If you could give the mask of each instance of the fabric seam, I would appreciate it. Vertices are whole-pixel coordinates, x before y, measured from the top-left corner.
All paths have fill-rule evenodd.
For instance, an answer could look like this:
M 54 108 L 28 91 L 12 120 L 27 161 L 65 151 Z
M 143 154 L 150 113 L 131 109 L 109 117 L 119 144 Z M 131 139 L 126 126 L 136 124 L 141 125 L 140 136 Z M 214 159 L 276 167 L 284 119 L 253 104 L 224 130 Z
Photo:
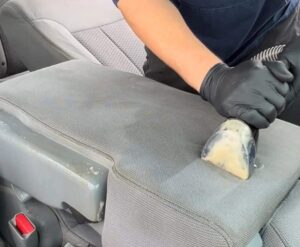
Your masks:
M 151 198 L 159 202 L 161 202 L 167 207 L 178 212 L 184 216 L 203 224 L 210 228 L 223 237 L 228 247 L 233 247 L 233 241 L 230 236 L 223 227 L 208 219 L 203 216 L 194 213 L 190 211 L 183 208 L 175 203 L 171 202 L 165 198 L 158 195 L 152 191 L 151 191 L 136 183 L 126 176 L 125 176 L 119 172 L 115 164 L 112 169 L 114 173 L 119 179 L 127 184 L 133 188 L 136 187 L 139 189 L 138 191 L 146 195 L 151 196 Z M 196 216 L 197 220 L 191 216 Z M 206 222 L 210 222 L 213 224 L 211 225 Z M 170 206 L 172 205 L 176 206 L 174 207 Z
M 117 47 L 122 53 L 131 63 L 141 74 L 142 76 L 143 72 L 142 69 L 140 69 L 134 61 L 130 58 L 128 54 L 127 55 L 120 46 L 109 36 L 107 32 L 100 27 L 99 28 L 102 32 L 111 42 L 112 43 L 116 46 L 114 47 Z
M 289 197 L 289 196 L 293 191 L 297 185 L 298 183 L 296 182 L 294 186 L 291 188 L 289 192 L 285 197 L 280 203 L 279 205 L 280 205 L 276 210 L 273 215 L 269 221 L 268 225 L 269 225 L 274 232 L 280 239 L 285 247 L 290 247 L 290 246 L 287 240 L 283 237 L 280 236 L 284 236 L 283 235 L 279 229 L 274 225 L 274 220 L 280 213 L 280 209 L 283 208 L 285 203 L 288 203 Z
M 269 224 L 271 228 L 278 237 L 282 242 L 285 247 L 291 247 L 288 243 L 288 241 L 283 237 L 282 236 L 281 231 L 275 226 L 274 226 L 272 222 Z
M 93 29 L 100 27 L 104 27 L 109 25 L 112 24 L 123 21 L 124 19 L 122 18 L 120 18 L 116 20 L 109 23 L 104 24 L 100 25 L 98 25 L 86 28 L 80 30 L 72 31 L 73 34 L 75 34 L 79 32 L 92 30 Z
M 20 111 L 22 115 L 23 114 L 27 115 L 32 120 L 36 122 L 43 127 L 47 129 L 54 135 L 57 135 L 61 137 L 66 139 L 66 140 L 82 147 L 103 156 L 102 158 L 103 158 L 113 163 L 112 166 L 115 162 L 111 155 L 108 154 L 90 145 L 76 139 L 52 127 L 36 118 L 25 110 L 17 105 L 2 97 L 0 97 L 0 103 L 1 101 L 12 106 L 16 111 Z M 20 118 L 16 117 L 18 119 L 25 125 L 31 129 L 39 133 L 39 131 L 35 129 L 31 126 L 29 126 L 23 123 L 23 122 Z M 66 144 L 57 142 L 60 144 L 69 148 Z M 1 106 L 1 103 L 0 106 L 0 110 L 1 108 L 5 111 L 5 107 Z M 12 112 L 8 111 L 5 112 L 12 114 L 14 114 Z M 58 141 L 56 141 L 52 139 L 52 141 L 56 142 Z M 45 136 L 42 132 L 41 134 Z M 76 152 L 78 151 L 72 150 Z M 47 137 L 50 139 L 52 138 Z
M 95 30 L 95 29 L 100 31 L 114 47 L 118 48 L 118 51 L 122 53 L 126 59 L 127 60 L 128 60 L 131 65 L 141 74 L 139 75 L 143 75 L 143 74 L 142 70 L 140 70 L 130 57 L 112 40 L 104 30 L 102 30 L 100 26 L 93 28 L 85 30 L 86 31 L 81 31 L 75 32 L 72 34 L 76 37 L 79 33 L 91 30 Z M 102 60 L 94 55 L 93 55 L 99 62 L 105 66 L 112 67 L 110 66 L 109 66 Z M 86 47 L 87 50 L 92 54 L 94 53 L 90 49 Z M 82 41 L 78 40 L 81 44 L 83 47 L 84 45 Z M 77 37 L 76 39 L 78 39 Z
M 80 45 L 83 50 L 89 54 L 98 61 L 98 60 L 84 45 L 75 38 L 72 32 L 71 32 L 62 24 L 53 20 L 44 18 L 45 19 L 37 19 L 32 21 L 32 23 L 45 22 L 45 23 L 47 22 L 51 23 L 52 22 L 60 26 L 66 30 L 74 39 L 78 44 L 79 45 Z M 52 42 L 53 46 L 54 46 L 61 50 L 63 52 L 64 52 L 63 49 L 57 47 L 58 46 L 50 40 L 48 41 L 51 42 Z M 70 57 L 69 59 L 71 60 L 75 58 L 73 58 L 66 53 L 65 54 Z M 42 34 L 44 37 L 44 34 L 40 31 L 38 29 L 38 32 Z M 46 39 L 46 36 L 45 37 Z
M 15 5 L 15 9 L 11 6 L 6 6 L 4 7 L 10 9 L 12 13 L 16 10 L 18 14 L 23 18 L 26 23 L 28 23 L 33 30 L 41 35 L 44 40 L 49 43 L 49 45 L 66 59 L 69 60 L 73 59 L 70 55 L 66 53 L 61 49 L 59 48 L 50 40 L 41 32 L 32 24 L 34 24 L 34 20 L 32 20 L 29 18 L 27 18 L 19 7 Z M 11 0 L 5 3 L 6 4 L 9 2 L 11 2 Z M 71 32 L 70 34 L 72 35 Z

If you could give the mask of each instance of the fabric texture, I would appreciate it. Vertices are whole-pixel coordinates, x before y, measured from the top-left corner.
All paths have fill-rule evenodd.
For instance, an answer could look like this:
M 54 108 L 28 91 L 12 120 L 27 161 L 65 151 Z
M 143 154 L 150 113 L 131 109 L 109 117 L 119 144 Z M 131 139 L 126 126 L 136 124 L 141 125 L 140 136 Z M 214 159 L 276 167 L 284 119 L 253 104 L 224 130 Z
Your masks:
M 23 72 L 27 69 L 25 67 L 22 63 L 18 58 L 16 52 L 8 41 L 7 38 L 1 28 L 1 25 L 0 27 L 0 37 L 4 52 L 6 60 L 6 76 L 8 76 Z M 0 2 L 0 6 L 1 8 L 1 4 Z
M 184 247 L 206 247 L 210 246 L 219 247 L 223 247 L 232 246 L 232 242 L 223 230 L 219 227 L 202 219 L 194 217 L 170 206 L 172 205 L 166 201 L 161 201 L 157 196 L 146 193 L 143 189 L 140 189 L 136 186 L 131 186 L 125 181 L 121 180 L 112 173 L 109 176 L 109 188 L 108 201 L 105 226 L 103 235 L 104 237 L 103 246 L 107 246 L 153 247 L 173 247 L 177 246 Z
M 6 66 L 6 76 L 12 75 L 15 74 L 22 72 L 26 70 L 25 66 L 23 65 L 17 57 L 14 50 L 9 44 L 6 37 L 1 29 L 1 25 L 0 27 L 0 39 L 2 43 L 4 49 L 6 60 L 7 65 Z M 0 0 L 0 9 L 5 3 L 9 0 Z
M 109 162 L 114 164 L 108 184 L 108 193 L 105 223 L 103 235 L 103 246 L 110 246 L 110 240 L 122 246 L 152 246 L 171 246 L 167 243 L 199 243 L 211 243 L 217 246 L 245 246 L 258 232 L 269 219 L 276 208 L 300 176 L 298 148 L 300 144 L 300 131 L 298 127 L 279 121 L 267 130 L 261 132 L 257 161 L 261 168 L 256 170 L 250 180 L 244 182 L 202 161 L 199 157 L 205 142 L 219 124 L 225 120 L 197 96 L 180 91 L 136 75 L 111 70 L 95 64 L 82 61 L 72 61 L 28 74 L 1 84 L 0 91 L 0 105 L 1 109 L 15 116 L 32 129 L 98 163 Z M 138 229 L 146 229 L 148 225 L 158 227 L 143 235 L 144 243 L 139 242 Z M 172 241 L 170 238 L 184 229 L 185 233 Z M 203 240 L 183 239 L 186 232 L 188 237 L 198 236 Z M 140 203 L 148 204 L 139 209 L 135 206 Z M 129 240 L 123 242 L 123 237 L 127 233 Z M 173 228 L 166 229 L 162 221 Z M 159 233 L 170 231 L 165 237 Z M 121 212 L 124 217 L 113 217 Z M 124 197 L 112 195 L 122 193 Z M 128 198 L 128 202 L 124 203 L 124 198 Z M 183 220 L 174 222 L 176 218 Z M 130 225 L 130 221 L 137 224 Z M 157 212 L 157 216 L 152 215 Z
M 120 70 L 130 72 L 137 74 L 143 74 L 142 67 L 145 60 L 145 51 L 140 52 L 137 49 L 141 44 L 124 20 L 120 20 L 111 24 L 74 33 L 74 37 L 79 40 L 83 46 L 87 48 L 97 59 L 101 64 Z
M 264 167 L 255 171 L 254 175 L 246 182 L 239 181 L 225 173 L 210 166 L 206 166 L 198 158 L 191 162 L 180 162 L 180 154 L 186 158 L 188 153 L 181 154 L 180 149 L 176 149 L 178 155 L 167 162 L 159 162 L 157 152 L 153 152 L 156 156 L 156 161 L 144 163 L 133 162 L 130 164 L 116 163 L 113 173 L 109 175 L 106 214 L 103 236 L 103 246 L 153 246 L 149 243 L 154 242 L 156 246 L 247 246 L 255 231 L 259 231 L 269 219 L 276 208 L 299 176 L 299 160 L 296 149 L 290 153 L 290 141 L 295 135 L 294 128 L 285 127 L 278 121 L 268 130 L 261 132 L 258 150 L 258 160 Z M 209 234 L 200 231 L 191 238 L 187 234 L 184 240 L 180 240 L 181 235 L 176 235 L 176 230 L 182 228 L 189 229 L 180 218 L 181 214 L 191 219 L 187 225 L 193 225 L 197 222 L 207 226 L 207 230 L 213 228 Z M 143 234 L 139 228 L 150 229 L 143 236 L 144 243 L 138 236 Z M 168 240 L 155 240 L 160 239 L 161 233 L 166 234 Z M 129 237 L 125 238 L 124 228 L 128 230 Z M 172 220 L 173 214 L 177 214 L 178 221 Z M 171 231 L 176 237 L 168 235 L 165 231 Z M 291 162 L 294 163 L 296 170 L 290 168 Z M 126 196 L 126 203 L 119 193 Z M 222 235 L 224 237 L 221 245 L 219 241 Z M 188 150 L 189 145 L 185 145 L 184 151 Z M 198 241 L 195 236 L 203 236 Z M 129 215 L 123 212 L 134 212 Z M 179 245 L 183 241 L 187 245 Z M 286 169 L 281 169 L 283 163 Z M 166 226 L 173 226 L 175 230 Z M 280 138 L 281 144 L 277 145 Z M 159 146 L 155 150 L 163 148 Z M 283 173 L 289 171 L 289 175 Z M 203 237 L 211 236 L 211 239 Z M 142 201 L 144 205 L 140 206 Z M 154 213 L 159 215 L 153 216 Z
M 0 7 L 6 2 L 9 0 L 0 0 Z
M 132 72 L 138 74 L 142 74 L 142 64 L 146 56 L 142 42 L 135 36 L 123 19 L 122 15 L 114 5 L 111 0 L 92 0 L 87 2 L 83 0 L 69 0 L 62 2 L 58 0 L 53 1 L 27 0 L 11 0 L 4 3 L 0 9 L 0 26 L 10 45 L 13 46 L 17 56 L 30 71 L 35 70 L 73 59 L 82 59 L 97 63 L 103 61 L 114 68 Z M 109 60 L 107 55 L 112 56 Z
M 284 201 L 274 215 L 272 219 L 268 224 L 263 235 L 264 245 L 266 247 L 296 247 L 300 246 L 300 183 L 299 181 Z

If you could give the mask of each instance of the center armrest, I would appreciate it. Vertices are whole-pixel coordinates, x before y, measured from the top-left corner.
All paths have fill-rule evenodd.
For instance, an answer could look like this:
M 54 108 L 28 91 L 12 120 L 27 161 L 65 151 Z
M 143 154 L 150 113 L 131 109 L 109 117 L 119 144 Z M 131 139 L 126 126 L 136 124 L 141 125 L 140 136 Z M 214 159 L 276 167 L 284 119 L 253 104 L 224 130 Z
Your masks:
M 194 218 L 195 229 L 201 223 L 198 234 L 208 229 L 219 229 L 217 232 L 225 242 L 234 244 L 227 246 L 240 246 L 250 241 L 270 217 L 272 213 L 294 184 L 300 175 L 300 158 L 298 154 L 300 143 L 300 128 L 279 120 L 267 130 L 262 131 L 258 148 L 258 161 L 260 165 L 249 181 L 244 182 L 219 169 L 204 162 L 199 158 L 205 142 L 224 119 L 215 112 L 213 108 L 198 96 L 183 92 L 166 86 L 146 78 L 127 73 L 115 71 L 102 66 L 82 61 L 71 61 L 32 73 L 7 81 L 0 85 L 0 109 L 34 132 L 96 164 L 109 170 L 110 178 L 108 185 L 109 204 L 106 210 L 107 222 L 116 224 L 132 234 L 136 232 L 132 225 L 126 225 L 122 216 L 109 222 L 110 216 L 118 212 L 130 210 L 133 191 L 137 190 L 150 198 L 155 197 L 155 203 L 147 203 L 147 213 L 156 211 L 155 204 L 168 205 L 165 210 L 173 210 L 182 217 Z M 87 214 L 82 205 L 72 201 L 68 203 L 80 212 Z M 112 246 L 119 246 L 117 228 L 110 228 L 116 242 Z M 2 171 L 9 165 L 0 161 Z M 31 178 L 30 182 L 40 186 L 39 181 Z M 96 212 L 88 217 L 96 219 Z M 131 214 L 127 217 L 137 217 L 137 214 Z M 22 163 L 14 158 L 11 162 Z M 76 200 L 83 200 L 80 194 Z M 91 202 L 85 199 L 87 207 Z M 78 174 L 74 168 L 71 173 Z M 39 198 L 39 194 L 35 192 L 35 197 Z M 109 236 L 109 230 L 103 231 Z M 17 185 L 19 181 L 11 181 Z

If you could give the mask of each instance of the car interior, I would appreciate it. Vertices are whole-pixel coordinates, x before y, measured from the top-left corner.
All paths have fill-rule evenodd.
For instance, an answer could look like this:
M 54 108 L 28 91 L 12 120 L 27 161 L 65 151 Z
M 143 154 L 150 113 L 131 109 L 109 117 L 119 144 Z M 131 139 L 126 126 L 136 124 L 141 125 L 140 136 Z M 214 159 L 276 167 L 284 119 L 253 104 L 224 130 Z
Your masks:
M 243 181 L 200 159 L 202 147 L 214 131 L 225 119 L 198 96 L 159 83 L 143 76 L 143 64 L 146 58 L 145 46 L 135 35 L 112 0 L 0 0 L 0 216 L 0 246 L 7 247 L 206 247 L 289 247 L 300 246 L 300 157 L 297 150 L 300 145 L 300 127 L 292 123 L 277 120 L 267 129 L 260 131 L 255 169 L 249 180 Z

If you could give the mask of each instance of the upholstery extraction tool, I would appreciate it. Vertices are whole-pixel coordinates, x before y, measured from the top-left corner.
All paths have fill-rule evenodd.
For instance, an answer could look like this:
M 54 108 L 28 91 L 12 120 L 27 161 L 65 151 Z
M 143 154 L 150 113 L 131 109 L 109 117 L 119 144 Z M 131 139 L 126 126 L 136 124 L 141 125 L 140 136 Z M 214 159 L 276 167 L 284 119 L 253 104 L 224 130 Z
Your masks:
M 236 119 L 229 119 L 223 123 L 211 137 L 207 141 L 202 151 L 201 158 L 206 161 L 244 180 L 248 179 L 251 175 L 255 165 L 256 154 L 259 131 L 257 129 L 253 129 L 244 122 Z M 269 61 L 274 61 L 278 60 L 278 56 L 283 50 L 286 45 L 277 45 L 261 52 L 250 60 Z
M 244 180 L 248 179 L 250 177 L 255 165 L 256 149 L 256 143 L 258 139 L 258 130 L 251 129 L 247 124 L 240 120 L 234 119 L 229 119 L 222 124 L 217 130 L 208 140 L 203 148 L 201 158 L 206 161 Z

